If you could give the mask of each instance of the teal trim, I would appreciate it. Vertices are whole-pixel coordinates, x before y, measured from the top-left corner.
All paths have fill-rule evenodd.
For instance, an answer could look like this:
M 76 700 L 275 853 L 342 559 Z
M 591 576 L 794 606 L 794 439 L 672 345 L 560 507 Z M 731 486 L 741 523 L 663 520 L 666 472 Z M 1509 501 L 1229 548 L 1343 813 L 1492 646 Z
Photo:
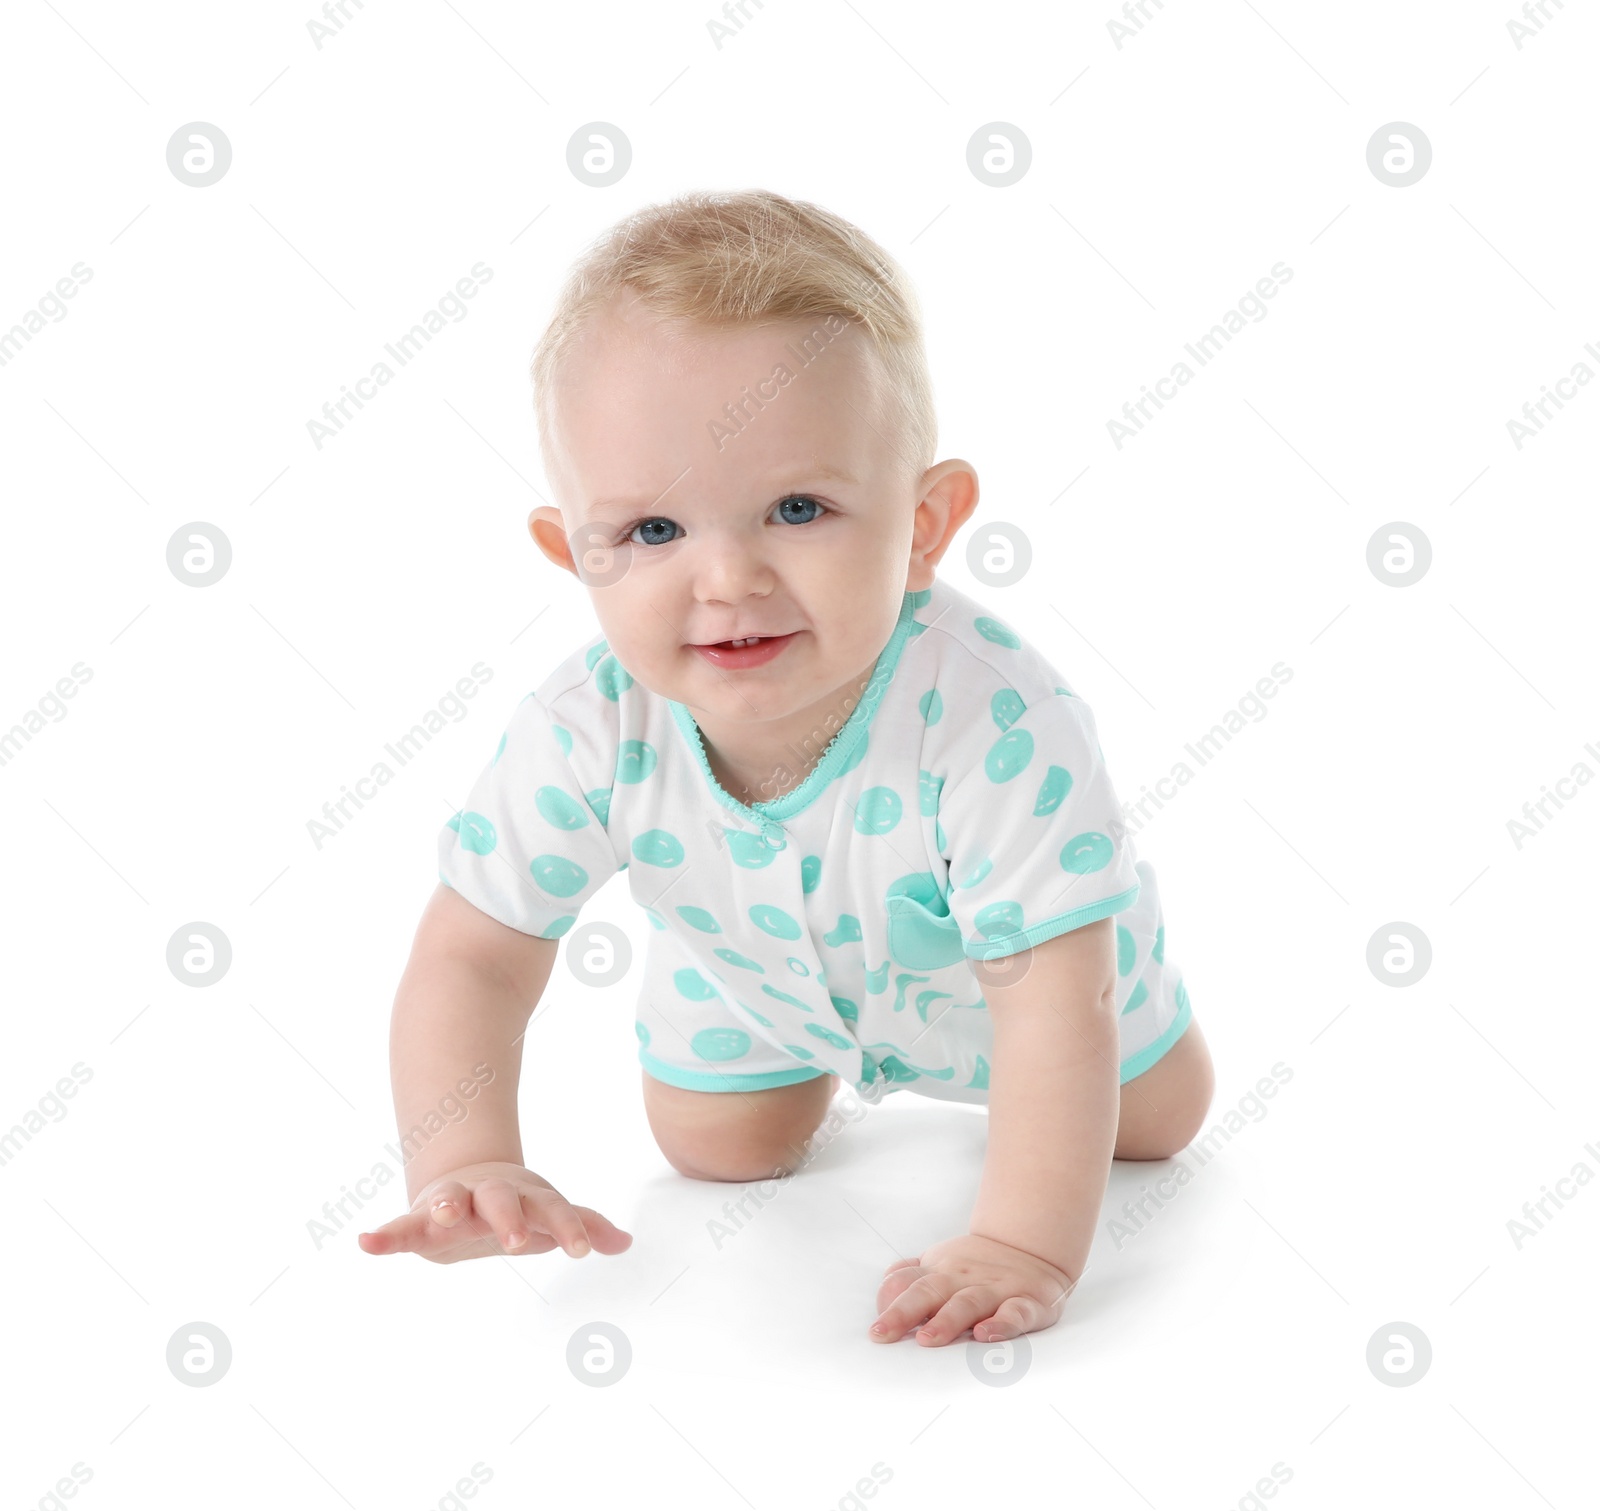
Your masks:
M 1142 883 L 1136 883 L 1133 887 L 1113 897 L 1085 906 L 1001 938 L 976 943 L 970 940 L 962 941 L 966 956 L 973 959 L 989 960 L 1015 953 L 1096 920 L 1132 907 L 1140 892 Z
M 1192 1007 L 1188 997 L 1184 994 L 1177 1014 L 1165 1032 L 1155 1041 L 1120 1064 L 1120 1083 L 1125 1084 L 1151 1067 L 1168 1051 L 1188 1027 L 1192 1018 Z
M 638 1052 L 639 1062 L 649 1074 L 664 1083 L 685 1089 L 714 1092 L 726 1092 L 762 1089 L 805 1081 L 832 1072 L 808 1067 L 764 1073 L 734 1073 L 688 1070 L 666 1064 L 641 1046 Z
M 820 761 L 796 788 L 774 799 L 749 805 L 740 802 L 722 788 L 709 767 L 700 730 L 687 706 L 674 700 L 668 700 L 674 719 L 695 755 L 711 792 L 720 802 L 747 823 L 762 829 L 802 812 L 816 800 L 840 770 L 847 765 L 865 735 L 875 711 L 891 681 L 911 629 L 916 602 L 923 594 L 905 592 L 896 626 L 876 662 L 871 679 L 851 715 L 826 748 Z

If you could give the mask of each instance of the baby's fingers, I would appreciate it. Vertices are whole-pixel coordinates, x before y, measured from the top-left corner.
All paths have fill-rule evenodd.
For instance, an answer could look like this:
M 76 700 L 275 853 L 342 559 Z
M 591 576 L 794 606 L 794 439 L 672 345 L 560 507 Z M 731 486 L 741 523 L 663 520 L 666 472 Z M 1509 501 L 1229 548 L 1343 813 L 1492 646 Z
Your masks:
M 456 1225 L 472 1211 L 472 1196 L 464 1184 L 458 1180 L 450 1179 L 439 1182 L 435 1189 L 430 1193 L 424 1206 L 426 1213 L 441 1226 L 448 1228 Z
M 522 1202 L 532 1225 L 550 1238 L 572 1257 L 582 1257 L 588 1254 L 593 1246 L 588 1235 L 583 1214 L 590 1209 L 577 1209 L 558 1192 L 547 1187 L 523 1191 Z M 588 1213 L 598 1221 L 605 1222 L 598 1214 Z
M 876 1306 L 881 1314 L 886 1308 L 927 1272 L 917 1260 L 902 1260 L 890 1269 L 880 1283 L 876 1297 Z
M 527 1222 L 518 1189 L 505 1179 L 491 1178 L 478 1183 L 472 1195 L 474 1213 L 487 1227 L 502 1249 L 509 1253 L 525 1250 L 528 1244 Z
M 437 1240 L 432 1231 L 434 1226 L 426 1212 L 410 1212 L 394 1219 L 369 1232 L 360 1233 L 357 1238 L 361 1248 L 369 1254 L 382 1255 L 406 1252 L 422 1252 L 436 1246 Z
M 614 1224 L 598 1212 L 586 1207 L 573 1208 L 582 1219 L 585 1231 L 595 1251 L 608 1255 L 623 1252 L 632 1244 L 632 1235 Z
M 1050 1326 L 1054 1318 L 1054 1309 L 1046 1308 L 1031 1297 L 1015 1296 L 1004 1301 L 991 1317 L 973 1324 L 974 1339 L 980 1342 L 1002 1341 Z

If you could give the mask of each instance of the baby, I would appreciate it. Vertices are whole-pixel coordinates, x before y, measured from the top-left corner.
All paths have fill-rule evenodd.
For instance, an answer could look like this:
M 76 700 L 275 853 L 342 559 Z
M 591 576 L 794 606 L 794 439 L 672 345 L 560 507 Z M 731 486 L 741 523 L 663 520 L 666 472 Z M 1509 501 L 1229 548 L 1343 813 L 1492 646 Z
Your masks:
M 601 628 L 516 706 L 492 759 L 439 837 L 440 885 L 425 910 L 393 1009 L 391 1070 L 403 1136 L 472 1073 L 473 1114 L 447 1126 L 407 1163 L 411 1211 L 360 1238 L 366 1253 L 414 1252 L 441 1263 L 483 1255 L 621 1253 L 632 1237 L 524 1166 L 515 1107 L 522 1037 L 566 935 L 589 898 L 622 868 L 651 924 L 636 1023 L 647 1121 L 667 1161 L 697 1180 L 754 1181 L 796 1170 L 840 1086 L 868 1100 L 898 1089 L 989 1108 L 985 1168 L 968 1229 L 888 1266 L 868 1338 L 995 1342 L 1052 1325 L 1084 1270 L 1112 1158 L 1165 1159 L 1189 1143 L 1212 1098 L 1211 1060 L 1166 941 L 1155 875 L 1128 838 L 1089 708 L 1050 662 L 995 613 L 935 575 L 979 497 L 972 466 L 935 458 L 936 426 L 915 297 L 889 254 L 845 221 L 813 205 L 755 191 L 691 195 L 631 216 L 592 246 L 572 272 L 533 362 L 538 431 L 557 507 L 535 508 L 528 525 L 543 554 L 586 584 Z

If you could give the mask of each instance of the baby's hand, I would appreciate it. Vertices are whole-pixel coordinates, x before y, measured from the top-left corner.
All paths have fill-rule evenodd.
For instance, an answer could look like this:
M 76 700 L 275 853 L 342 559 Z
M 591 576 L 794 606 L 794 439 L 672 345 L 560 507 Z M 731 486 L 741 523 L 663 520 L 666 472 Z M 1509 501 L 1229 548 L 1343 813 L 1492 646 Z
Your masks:
M 559 1244 L 571 1257 L 583 1257 L 593 1249 L 605 1254 L 617 1254 L 631 1246 L 632 1236 L 592 1209 L 573 1206 L 546 1180 L 521 1165 L 485 1161 L 448 1172 L 422 1188 L 408 1213 L 358 1237 L 362 1250 L 373 1255 L 412 1252 L 439 1264 L 492 1255 L 527 1255 L 547 1252 Z
M 1059 1268 L 1027 1252 L 985 1237 L 966 1235 L 931 1245 L 918 1259 L 899 1259 L 887 1268 L 876 1299 L 881 1314 L 868 1333 L 873 1341 L 894 1342 L 924 1318 L 931 1318 L 915 1335 L 924 1346 L 950 1343 L 970 1327 L 977 1342 L 994 1342 L 1051 1326 L 1059 1319 L 1066 1298 L 1076 1282 Z

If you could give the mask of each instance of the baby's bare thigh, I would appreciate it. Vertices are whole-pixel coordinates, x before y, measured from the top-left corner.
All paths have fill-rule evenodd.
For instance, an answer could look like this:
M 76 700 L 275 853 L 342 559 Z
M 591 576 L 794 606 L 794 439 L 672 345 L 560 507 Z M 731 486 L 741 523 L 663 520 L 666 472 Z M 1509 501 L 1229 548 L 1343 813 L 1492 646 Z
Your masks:
M 650 1128 L 665 1157 L 681 1173 L 697 1179 L 735 1181 L 758 1180 L 796 1169 L 804 1159 L 805 1146 L 824 1118 L 839 1079 L 830 1073 L 788 1085 L 749 1091 L 694 1091 L 670 1085 L 642 1072 L 645 1108 Z

